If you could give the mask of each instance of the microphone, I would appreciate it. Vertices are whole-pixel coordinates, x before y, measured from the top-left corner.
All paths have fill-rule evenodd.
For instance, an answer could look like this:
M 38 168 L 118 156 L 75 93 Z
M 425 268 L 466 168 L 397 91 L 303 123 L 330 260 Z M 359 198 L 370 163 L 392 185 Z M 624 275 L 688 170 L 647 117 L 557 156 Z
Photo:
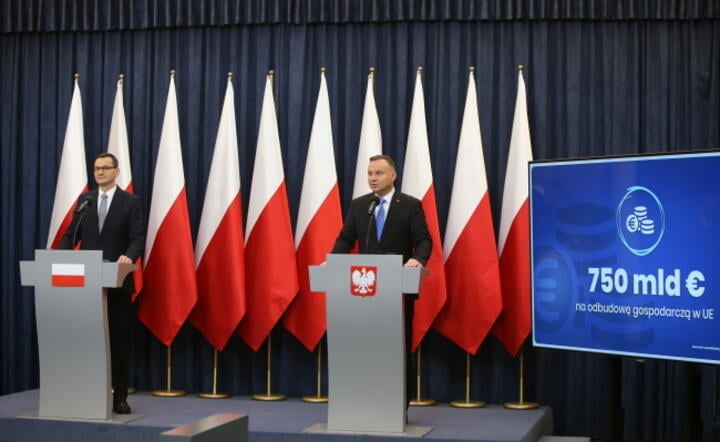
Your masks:
M 368 209 L 368 213 L 369 219 L 366 234 L 366 241 L 365 239 L 366 251 L 369 247 L 369 241 L 371 228 L 373 223 L 375 219 L 375 210 L 380 201 L 380 197 L 375 197 L 377 198 L 372 199 L 369 205 Z
M 85 211 L 92 201 L 92 198 L 88 197 L 89 198 L 84 199 L 84 201 L 76 208 L 75 213 L 78 214 Z
M 79 214 L 79 217 L 73 231 L 72 247 L 74 247 L 76 243 L 77 235 L 79 228 L 83 221 L 86 214 L 86 210 L 89 205 L 91 205 L 94 199 L 89 196 L 79 205 L 75 211 L 75 214 Z
M 370 203 L 369 207 L 368 208 L 368 215 L 372 217 L 374 217 L 375 210 L 378 204 L 379 204 L 380 198 L 378 197 L 379 198 L 374 198 Z

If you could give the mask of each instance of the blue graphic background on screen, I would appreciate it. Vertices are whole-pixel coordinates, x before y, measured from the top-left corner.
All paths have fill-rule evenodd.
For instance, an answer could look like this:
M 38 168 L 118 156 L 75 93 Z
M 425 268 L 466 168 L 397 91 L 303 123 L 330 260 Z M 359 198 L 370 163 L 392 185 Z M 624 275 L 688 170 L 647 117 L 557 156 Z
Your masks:
M 720 304 L 716 280 L 720 275 L 720 155 L 644 157 L 610 161 L 566 162 L 533 165 L 531 176 L 531 202 L 533 258 L 533 312 L 534 338 L 537 344 L 603 351 L 716 361 L 720 360 L 720 350 L 694 349 L 693 345 L 720 347 L 720 319 L 695 319 L 633 315 L 634 310 L 652 308 L 684 309 L 697 312 L 713 308 L 715 317 L 720 316 Z M 680 296 L 634 294 L 633 275 L 652 275 L 656 279 L 661 268 L 672 289 L 675 268 L 680 270 L 679 281 Z M 628 275 L 628 287 L 625 293 L 604 293 L 598 286 L 593 293 L 589 290 L 592 279 L 587 268 L 624 269 Z M 703 297 L 694 298 L 687 293 L 685 279 L 692 270 L 702 271 L 705 277 Z M 653 247 L 645 256 L 632 251 L 648 249 Z M 630 191 L 638 186 L 649 191 Z M 584 305 L 586 310 L 578 309 L 576 305 Z
M 537 322 L 539 330 L 546 332 L 553 332 L 559 329 L 568 321 L 574 299 L 572 295 L 573 291 L 574 271 L 570 268 L 570 264 L 562 253 L 548 246 L 541 246 L 536 249 L 536 253 L 539 258 L 535 264 L 535 314 L 540 317 Z

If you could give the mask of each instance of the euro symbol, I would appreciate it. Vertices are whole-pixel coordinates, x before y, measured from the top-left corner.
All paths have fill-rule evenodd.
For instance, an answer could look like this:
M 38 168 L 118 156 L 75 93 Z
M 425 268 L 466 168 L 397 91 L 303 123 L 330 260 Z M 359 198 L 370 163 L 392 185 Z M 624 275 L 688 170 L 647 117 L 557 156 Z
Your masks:
M 697 298 L 703 295 L 706 287 L 700 285 L 700 283 L 705 282 L 705 278 L 702 272 L 695 270 L 690 273 L 686 279 L 686 283 L 685 285 L 687 289 L 689 294 L 693 297 Z

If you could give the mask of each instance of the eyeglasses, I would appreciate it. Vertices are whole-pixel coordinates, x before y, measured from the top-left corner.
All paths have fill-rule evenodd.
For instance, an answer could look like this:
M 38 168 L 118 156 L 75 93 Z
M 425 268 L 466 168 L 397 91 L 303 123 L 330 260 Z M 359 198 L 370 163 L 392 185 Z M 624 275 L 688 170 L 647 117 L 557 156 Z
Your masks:
M 94 172 L 105 172 L 117 168 L 113 166 L 101 166 L 99 167 L 94 167 Z

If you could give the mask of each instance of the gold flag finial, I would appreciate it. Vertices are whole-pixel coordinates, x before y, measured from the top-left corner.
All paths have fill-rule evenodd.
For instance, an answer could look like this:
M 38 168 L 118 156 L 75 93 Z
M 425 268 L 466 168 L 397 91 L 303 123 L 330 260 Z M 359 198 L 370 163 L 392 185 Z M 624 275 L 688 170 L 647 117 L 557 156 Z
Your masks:
M 416 72 L 422 74 L 424 69 L 423 68 L 422 66 L 419 66 L 416 68 Z
M 228 75 L 228 80 L 231 80 L 232 79 L 234 75 L 233 72 L 228 72 L 227 77 Z
M 517 66 L 518 71 L 523 71 L 524 69 L 524 65 L 521 64 Z
M 125 79 L 124 73 L 123 75 L 122 73 L 118 75 L 118 81 L 121 85 L 124 84 L 124 77 Z
M 469 72 L 475 72 L 476 70 L 477 69 L 473 66 L 471 66 L 468 68 Z
M 376 68 L 374 67 L 370 67 L 369 69 L 369 73 L 372 74 L 374 74 L 376 72 Z
M 170 74 L 171 78 L 174 78 L 176 73 L 177 72 L 173 69 L 174 70 L 170 70 Z
M 271 69 L 272 70 L 269 70 L 267 75 L 271 77 L 274 77 L 275 73 L 275 71 Z
M 75 73 L 73 76 L 74 80 L 79 80 L 80 76 L 80 74 L 79 73 Z
M 323 72 L 323 74 L 327 72 L 327 71 L 326 67 L 321 67 L 321 69 L 320 70 L 322 74 Z

